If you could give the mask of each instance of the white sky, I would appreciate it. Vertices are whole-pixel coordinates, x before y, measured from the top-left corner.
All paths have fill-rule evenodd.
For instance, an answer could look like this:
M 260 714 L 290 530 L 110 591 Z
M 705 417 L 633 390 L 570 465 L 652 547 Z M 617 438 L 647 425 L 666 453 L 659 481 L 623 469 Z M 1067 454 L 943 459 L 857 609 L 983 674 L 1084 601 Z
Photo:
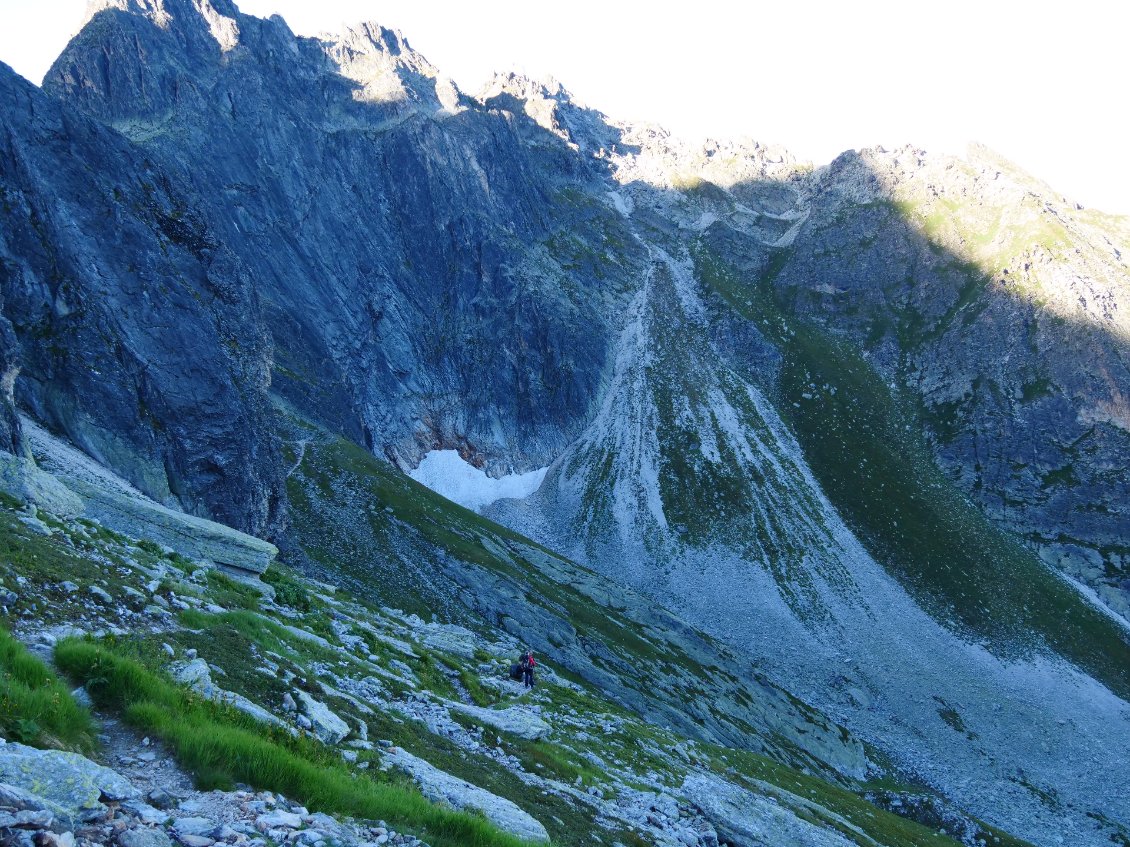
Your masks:
M 650 120 L 689 137 L 747 135 L 761 141 L 785 143 L 798 156 L 822 164 L 846 148 L 912 142 L 928 149 L 960 152 L 969 139 L 986 143 L 1075 200 L 1114 212 L 1130 213 L 1130 170 L 1123 159 L 1130 142 L 1127 85 L 1130 80 L 1130 5 L 1118 0 L 1029 0 L 949 0 L 943 3 L 908 3 L 895 0 L 789 0 L 679 4 L 577 0 L 559 4 L 512 0 L 484 3 L 473 0 L 236 0 L 242 11 L 263 16 L 278 11 L 299 34 L 312 34 L 366 19 L 402 30 L 414 47 L 471 94 L 496 70 L 518 69 L 534 77 L 553 75 L 585 103 L 616 117 Z M 81 19 L 86 0 L 0 0 L 0 58 L 37 83 Z

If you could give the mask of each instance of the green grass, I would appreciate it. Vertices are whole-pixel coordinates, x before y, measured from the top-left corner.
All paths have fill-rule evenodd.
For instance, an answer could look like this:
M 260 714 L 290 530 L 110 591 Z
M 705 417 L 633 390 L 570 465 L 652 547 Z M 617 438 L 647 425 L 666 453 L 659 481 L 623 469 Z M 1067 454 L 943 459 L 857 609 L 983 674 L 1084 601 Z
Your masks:
M 280 792 L 314 810 L 340 813 L 364 819 L 384 819 L 398 829 L 411 831 L 437 847 L 519 847 L 523 842 L 500 831 L 478 815 L 457 812 L 432 804 L 411 787 L 395 782 L 380 782 L 349 770 L 327 749 L 305 738 L 292 738 L 280 730 L 259 724 L 229 707 L 205 701 L 176 686 L 135 660 L 102 645 L 73 639 L 61 642 L 56 649 L 56 662 L 67 673 L 83 681 L 100 706 L 121 712 L 128 723 L 167 742 L 182 765 L 192 771 L 201 786 L 229 788 L 236 783 L 246 783 L 258 789 Z
M 243 584 L 216 569 L 208 569 L 206 576 L 206 582 L 211 601 L 228 608 L 236 608 L 250 610 L 255 610 L 259 608 L 261 594 L 253 588 Z
M 76 703 L 70 691 L 43 662 L 33 656 L 6 629 L 0 628 L 0 730 L 6 738 L 38 747 L 65 749 L 89 753 L 94 747 L 95 727 L 91 715 Z
M 1121 629 L 1091 605 L 1016 540 L 995 526 L 940 472 L 925 441 L 918 405 L 889 388 L 857 350 L 820 329 L 790 317 L 767 286 L 745 281 L 716 258 L 700 253 L 698 265 L 702 280 L 736 310 L 764 328 L 783 353 L 776 403 L 796 436 L 821 487 L 869 552 L 941 622 L 1005 655 L 1020 655 L 1048 646 L 1124 696 L 1130 695 L 1130 640 Z
M 476 706 L 488 707 L 498 703 L 501 694 L 496 690 L 482 686 L 478 673 L 462 667 L 459 671 L 459 679 Z

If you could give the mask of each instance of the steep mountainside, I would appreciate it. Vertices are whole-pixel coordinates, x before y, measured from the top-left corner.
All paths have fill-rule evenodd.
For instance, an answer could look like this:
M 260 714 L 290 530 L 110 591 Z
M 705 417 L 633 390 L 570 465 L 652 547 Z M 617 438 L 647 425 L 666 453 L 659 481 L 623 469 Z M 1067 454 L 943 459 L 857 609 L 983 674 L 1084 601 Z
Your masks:
M 45 90 L 122 131 L 215 203 L 212 217 L 227 243 L 256 270 L 256 287 L 275 340 L 274 389 L 365 446 L 413 464 L 431 447 L 454 447 L 494 466 L 544 464 L 574 438 L 590 408 L 606 358 L 610 328 L 626 277 L 619 266 L 640 251 L 622 237 L 617 216 L 578 191 L 591 168 L 563 139 L 524 119 L 469 100 L 408 46 L 399 33 L 362 24 L 331 42 L 296 38 L 282 21 L 241 16 L 228 2 L 150 1 L 95 4 L 91 20 L 47 75 Z M 579 251 L 601 250 L 599 256 L 572 261 L 551 248 L 576 241 Z
M 986 150 L 973 150 L 968 162 L 907 149 L 844 155 L 813 183 L 808 216 L 773 280 L 797 314 L 848 334 L 866 351 L 881 374 L 916 393 L 937 453 L 950 476 L 998 523 L 1034 545 L 1044 559 L 1091 586 L 1121 615 L 1130 616 L 1130 572 L 1125 561 L 1130 524 L 1124 460 L 1130 450 L 1130 427 L 1125 394 L 1130 377 L 1126 353 L 1130 329 L 1130 273 L 1125 222 L 1077 207 Z
M 36 534 L 121 566 L 100 588 L 135 598 L 141 574 L 183 582 L 210 560 L 255 581 L 275 547 L 199 520 L 205 517 L 272 540 L 295 571 L 348 591 L 354 599 L 314 603 L 333 623 L 301 617 L 299 577 L 268 572 L 284 593 L 276 605 L 203 592 L 177 619 L 144 610 L 84 625 L 141 640 L 62 649 L 70 671 L 90 679 L 115 660 L 160 666 L 158 636 L 196 647 L 198 631 L 223 632 L 256 659 L 226 680 L 274 727 L 284 690 L 244 684 L 264 668 L 358 717 L 357 701 L 427 719 L 428 740 L 411 752 L 450 768 L 461 754 L 431 734 L 501 763 L 459 772 L 536 811 L 554 839 L 571 839 L 579 814 L 598 817 L 595 838 L 661 844 L 932 844 L 929 833 L 860 824 L 861 796 L 974 844 L 997 837 L 979 819 L 1041 845 L 1129 843 L 1130 673 L 1130 527 L 1127 516 L 1127 222 L 1075 207 L 984 149 L 963 160 L 910 149 L 850 152 L 815 170 L 756 142 L 684 144 L 655 127 L 620 125 L 574 102 L 562 87 L 501 74 L 473 98 L 445 79 L 398 34 L 369 23 L 324 39 L 296 38 L 282 19 L 243 16 L 229 0 L 94 0 L 86 23 L 37 90 L 0 65 L 0 487 L 31 507 L 5 519 L 17 584 L 68 595 L 35 566 Z M 578 784 L 545 784 L 455 728 L 447 700 L 479 701 L 491 643 L 544 651 L 579 694 L 664 733 L 583 755 L 595 725 L 572 723 L 567 744 L 523 751 Z M 496 477 L 534 471 L 538 491 L 470 513 L 417 486 L 402 473 L 443 448 Z M 446 699 L 365 689 L 364 676 L 389 677 L 343 655 L 363 641 L 381 659 L 366 618 L 423 664 L 369 661 Z M 682 798 L 655 810 L 679 828 L 599 805 L 605 790 L 627 798 L 643 784 Z M 305 636 L 228 615 L 234 603 L 297 622 Z M 126 536 L 169 544 L 177 570 L 139 557 Z M 726 748 L 731 758 L 654 756 L 689 744 Z M 26 602 L 12 619 L 25 640 L 37 637 Z M 320 646 L 297 670 L 290 636 Z M 414 643 L 445 656 L 449 688 Z M 86 549 L 96 519 L 120 534 Z M 592 795 L 591 769 L 621 768 Z
M 0 138 L 0 347 L 4 352 L 2 390 L 9 396 L 15 387 L 20 405 L 157 499 L 265 535 L 280 529 L 279 459 L 268 416 L 269 348 L 258 310 L 256 288 L 248 268 L 219 241 L 199 200 L 119 134 L 62 106 L 0 64 L 0 108 L 4 115 L 4 133 Z M 18 340 L 19 356 L 9 359 L 15 347 L 9 326 Z

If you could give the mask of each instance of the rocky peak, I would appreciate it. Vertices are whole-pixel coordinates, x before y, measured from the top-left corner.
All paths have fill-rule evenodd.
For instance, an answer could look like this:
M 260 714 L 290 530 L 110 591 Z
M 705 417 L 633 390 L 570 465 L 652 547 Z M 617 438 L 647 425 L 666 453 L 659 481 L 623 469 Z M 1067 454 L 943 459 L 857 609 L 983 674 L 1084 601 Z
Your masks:
M 117 11 L 141 16 L 165 30 L 178 25 L 192 28 L 203 23 L 224 53 L 239 45 L 239 12 L 231 0 L 89 0 L 84 20 L 84 26 L 104 11 Z
M 484 103 L 494 97 L 506 94 L 523 101 L 552 100 L 560 104 L 572 103 L 573 99 L 572 95 L 558 81 L 551 77 L 547 77 L 541 80 L 535 80 L 523 74 L 511 71 L 509 72 L 498 72 L 484 85 L 477 98 Z
M 347 27 L 343 34 L 328 37 L 343 48 L 351 50 L 359 54 L 374 53 L 381 53 L 393 56 L 403 56 L 425 66 L 434 72 L 434 68 L 419 54 L 414 51 L 403 34 L 399 30 L 386 28 L 373 21 L 366 21 Z
M 541 128 L 555 135 L 581 152 L 592 155 L 611 149 L 619 142 L 619 131 L 611 125 L 605 115 L 578 102 L 568 90 L 553 78 L 535 80 L 520 73 L 506 72 L 496 74 L 480 91 L 476 99 L 486 107 L 516 114 L 525 114 Z
M 363 22 L 347 28 L 343 34 L 322 36 L 322 47 L 341 75 L 361 85 L 353 97 L 358 101 L 387 103 L 400 101 L 444 113 L 455 113 L 461 108 L 463 96 L 453 82 L 444 76 L 421 54 L 414 50 L 400 31 L 384 27 L 374 22 Z

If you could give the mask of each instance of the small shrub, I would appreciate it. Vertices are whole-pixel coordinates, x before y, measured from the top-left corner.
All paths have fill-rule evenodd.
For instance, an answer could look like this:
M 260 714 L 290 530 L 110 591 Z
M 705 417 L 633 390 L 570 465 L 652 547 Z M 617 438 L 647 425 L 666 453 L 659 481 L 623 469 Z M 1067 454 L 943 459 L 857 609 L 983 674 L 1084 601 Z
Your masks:
M 262 581 L 272 586 L 275 591 L 275 602 L 280 605 L 287 606 L 301 612 L 310 612 L 313 608 L 312 598 L 306 588 L 293 578 L 276 567 L 272 566 L 261 576 Z
M 156 557 L 162 557 L 165 555 L 162 547 L 155 542 L 149 539 L 140 539 L 136 545 L 139 549 Z
M 0 506 L 13 510 L 19 510 L 23 508 L 24 502 L 4 491 L 0 491 Z

